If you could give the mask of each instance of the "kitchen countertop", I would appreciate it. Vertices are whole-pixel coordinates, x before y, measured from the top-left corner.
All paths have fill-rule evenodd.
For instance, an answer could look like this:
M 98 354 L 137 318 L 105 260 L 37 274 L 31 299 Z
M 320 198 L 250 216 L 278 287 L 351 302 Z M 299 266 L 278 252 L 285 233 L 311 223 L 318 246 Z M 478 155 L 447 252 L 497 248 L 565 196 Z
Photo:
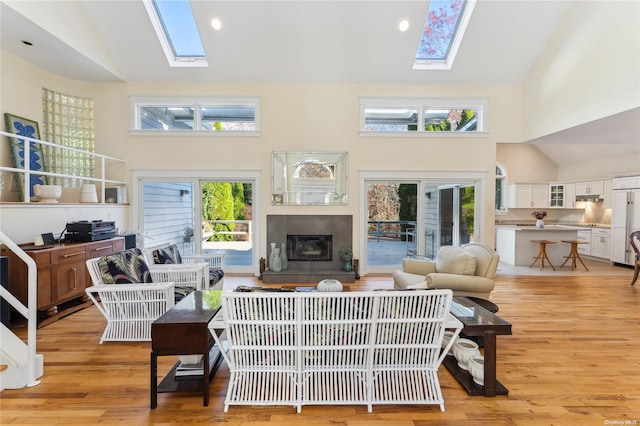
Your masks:
M 496 228 L 501 228 L 530 231 L 531 230 L 550 230 L 583 230 L 595 228 L 604 229 L 611 229 L 610 225 L 600 224 L 547 224 L 542 228 L 537 228 L 534 223 L 530 224 L 518 223 L 513 224 L 503 223 L 495 223 Z

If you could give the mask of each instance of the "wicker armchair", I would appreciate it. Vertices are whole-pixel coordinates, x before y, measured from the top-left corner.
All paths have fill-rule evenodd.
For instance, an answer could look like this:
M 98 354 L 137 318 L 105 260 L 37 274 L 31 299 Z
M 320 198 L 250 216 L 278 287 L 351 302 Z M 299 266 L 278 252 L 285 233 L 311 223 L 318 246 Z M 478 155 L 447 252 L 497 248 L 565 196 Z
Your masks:
M 86 260 L 86 263 L 93 285 L 85 290 L 89 298 L 108 321 L 100 341 L 151 341 L 150 331 L 152 323 L 174 305 L 176 299 L 191 289 L 176 289 L 170 271 L 154 272 L 150 270 L 141 251 L 135 248 L 103 257 Z M 185 275 L 184 271 L 176 271 L 172 276 L 179 282 Z
M 205 290 L 210 289 L 221 290 L 223 287 L 224 269 L 224 253 L 211 253 L 195 255 L 182 255 L 176 245 L 172 244 L 147 249 L 146 251 L 150 269 L 157 271 L 165 269 L 186 268 L 198 267 L 202 269 L 202 281 L 193 288 L 198 290 Z

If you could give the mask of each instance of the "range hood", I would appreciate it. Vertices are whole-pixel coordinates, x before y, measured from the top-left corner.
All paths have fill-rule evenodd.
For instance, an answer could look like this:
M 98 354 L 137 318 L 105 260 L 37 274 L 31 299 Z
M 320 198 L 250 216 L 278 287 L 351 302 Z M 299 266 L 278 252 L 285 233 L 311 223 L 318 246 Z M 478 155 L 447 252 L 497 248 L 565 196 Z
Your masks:
M 589 195 L 580 195 L 576 196 L 576 201 L 591 202 L 605 201 L 604 200 L 604 196 L 602 195 L 591 194 Z

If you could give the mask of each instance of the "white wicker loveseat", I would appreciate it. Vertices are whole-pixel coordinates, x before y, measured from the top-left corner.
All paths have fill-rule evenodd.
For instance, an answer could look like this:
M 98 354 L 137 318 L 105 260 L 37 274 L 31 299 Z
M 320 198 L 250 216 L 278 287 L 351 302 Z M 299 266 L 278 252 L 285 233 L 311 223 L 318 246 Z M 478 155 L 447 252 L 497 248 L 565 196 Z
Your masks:
M 436 372 L 463 325 L 449 314 L 452 295 L 451 290 L 415 290 L 330 293 L 291 292 L 285 293 L 257 292 L 225 292 L 222 296 L 222 310 L 228 350 L 223 355 L 230 369 L 230 377 L 225 402 L 225 413 L 231 405 L 291 405 L 300 412 L 302 405 L 364 404 L 370 413 L 374 404 L 438 404 L 444 412 L 444 401 Z M 442 351 L 441 346 L 445 329 L 455 329 L 454 336 Z

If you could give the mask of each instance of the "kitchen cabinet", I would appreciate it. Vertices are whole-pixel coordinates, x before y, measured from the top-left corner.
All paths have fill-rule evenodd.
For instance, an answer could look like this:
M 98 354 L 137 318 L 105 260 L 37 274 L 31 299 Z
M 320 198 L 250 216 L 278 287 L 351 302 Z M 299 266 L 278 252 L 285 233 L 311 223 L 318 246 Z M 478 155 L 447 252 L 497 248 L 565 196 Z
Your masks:
M 511 208 L 544 208 L 548 207 L 548 185 L 544 184 L 508 184 L 509 194 L 508 206 Z
M 578 244 L 577 248 L 580 255 L 591 256 L 591 247 L 592 233 L 590 228 L 585 230 L 581 230 L 577 231 L 577 240 L 584 244 Z
M 608 179 L 604 180 L 604 208 L 607 209 L 612 209 L 613 205 L 613 180 L 611 179 Z
M 561 208 L 565 207 L 567 201 L 565 191 L 565 184 L 549 184 L 549 198 L 548 207 L 554 207 Z
M 565 184 L 565 208 L 576 208 L 576 187 L 575 183 L 569 183 Z
M 43 318 L 38 325 L 43 326 L 91 304 L 85 296 L 85 288 L 91 285 L 90 275 L 86 267 L 86 260 L 92 258 L 103 256 L 124 250 L 124 238 L 118 237 L 107 240 L 81 243 L 65 243 L 57 244 L 50 248 L 32 250 L 25 252 L 36 262 L 37 272 L 37 309 L 43 314 Z M 24 305 L 28 305 L 28 272 L 26 264 L 19 259 L 16 254 L 9 250 L 2 250 L 2 255 L 8 257 L 9 283 L 9 290 Z
M 629 189 L 640 188 L 640 176 L 631 176 L 618 178 L 613 179 L 613 190 L 622 189 Z
M 599 258 L 610 259 L 611 255 L 611 229 L 591 229 L 591 239 L 590 256 Z
M 565 208 L 576 208 L 576 191 L 574 183 L 553 183 L 549 185 L 548 193 L 549 197 L 548 203 L 548 207 Z
M 604 194 L 604 180 L 595 180 L 597 181 L 580 182 L 576 183 L 576 196 L 595 195 L 600 195 Z

